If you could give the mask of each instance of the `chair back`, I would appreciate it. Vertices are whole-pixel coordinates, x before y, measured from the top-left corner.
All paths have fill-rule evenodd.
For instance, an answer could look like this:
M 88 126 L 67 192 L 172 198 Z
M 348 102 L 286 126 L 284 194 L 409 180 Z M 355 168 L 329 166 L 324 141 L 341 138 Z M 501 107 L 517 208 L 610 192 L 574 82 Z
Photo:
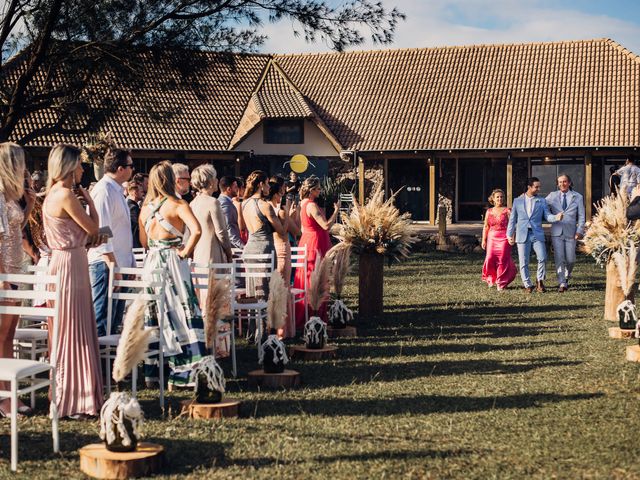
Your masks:
M 249 278 L 270 278 L 275 268 L 275 253 L 273 250 L 271 253 L 261 254 L 250 254 L 244 253 L 241 258 L 235 259 L 234 257 L 233 262 L 235 266 L 235 273 L 236 277 Z
M 135 266 L 139 268 L 143 266 L 147 255 L 147 251 L 143 248 L 137 247 L 132 249 L 132 250 L 136 264 L 137 265 Z
M 303 246 L 299 246 L 291 247 L 291 263 L 292 271 L 296 271 L 293 269 L 302 269 L 305 274 L 303 277 L 304 279 L 304 289 L 306 293 L 307 287 L 307 275 L 306 275 L 308 264 L 308 257 L 307 246 L 305 245 Z
M 232 305 L 232 301 L 235 297 L 235 285 L 234 281 L 235 267 L 234 263 L 223 263 L 201 264 L 192 262 L 190 265 L 192 273 L 192 280 L 193 286 L 196 291 L 201 291 L 208 292 L 208 281 L 210 276 L 213 275 L 216 280 L 228 280 L 229 288 L 229 305 Z
M 16 305 L 0 305 L 0 323 L 2 319 L 1 315 L 14 315 L 34 317 L 50 318 L 53 326 L 50 348 L 50 364 L 55 366 L 57 357 L 57 348 L 59 332 L 60 286 L 60 274 L 52 275 L 44 274 L 40 275 L 28 274 L 0 274 L 0 282 L 6 282 L 18 286 L 17 290 L 9 289 L 0 291 L 0 302 L 7 302 L 16 303 Z M 24 300 L 35 300 L 44 298 L 47 302 L 47 307 L 22 306 Z M 45 287 L 37 291 L 36 286 Z

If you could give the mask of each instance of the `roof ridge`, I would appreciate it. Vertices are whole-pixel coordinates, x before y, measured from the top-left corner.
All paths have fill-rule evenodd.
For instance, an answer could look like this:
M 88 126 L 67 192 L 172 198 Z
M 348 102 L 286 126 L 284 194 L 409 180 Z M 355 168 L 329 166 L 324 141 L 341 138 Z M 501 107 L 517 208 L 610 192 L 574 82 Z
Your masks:
M 640 63 L 640 56 L 634 53 L 615 40 L 606 37 L 605 42 L 606 43 L 617 50 L 622 54 L 626 56 L 637 63 Z
M 528 42 L 494 43 L 495 44 L 486 43 L 459 45 L 448 45 L 424 47 L 390 48 L 384 49 L 353 50 L 341 52 L 332 51 L 326 52 L 291 53 L 283 54 L 272 54 L 275 61 L 279 58 L 296 57 L 326 56 L 331 55 L 344 55 L 371 54 L 393 52 L 406 52 L 436 50 L 456 50 L 487 47 L 503 47 L 526 46 L 551 45 L 589 43 L 597 42 L 602 43 L 612 43 L 620 46 L 625 50 L 636 56 L 620 44 L 609 38 L 603 37 L 598 38 L 571 40 L 547 41 Z

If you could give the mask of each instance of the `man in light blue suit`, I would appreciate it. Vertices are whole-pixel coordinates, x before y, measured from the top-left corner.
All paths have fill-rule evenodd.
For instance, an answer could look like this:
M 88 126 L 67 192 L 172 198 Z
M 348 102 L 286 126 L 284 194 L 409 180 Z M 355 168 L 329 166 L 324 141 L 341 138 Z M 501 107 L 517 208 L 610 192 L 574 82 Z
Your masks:
M 541 185 L 538 178 L 530 177 L 527 181 L 527 191 L 513 201 L 513 204 L 507 230 L 507 237 L 510 245 L 517 244 L 520 274 L 524 285 L 524 289 L 529 293 L 533 292 L 534 288 L 529 272 L 529 260 L 532 247 L 536 255 L 537 260 L 536 291 L 545 292 L 544 281 L 546 274 L 546 256 L 545 237 L 542 225 L 543 219 L 549 222 L 555 222 L 562 219 L 562 212 L 556 215 L 551 213 L 544 198 L 537 196 Z
M 558 290 L 561 294 L 568 289 L 569 281 L 576 259 L 576 241 L 584 236 L 585 218 L 585 207 L 582 195 L 572 190 L 572 182 L 568 174 L 562 174 L 557 178 L 558 190 L 549 194 L 546 198 L 550 211 L 555 214 L 560 212 L 564 215 L 562 220 L 552 224 L 551 229 L 551 237 L 554 253 L 554 257 L 559 286 Z

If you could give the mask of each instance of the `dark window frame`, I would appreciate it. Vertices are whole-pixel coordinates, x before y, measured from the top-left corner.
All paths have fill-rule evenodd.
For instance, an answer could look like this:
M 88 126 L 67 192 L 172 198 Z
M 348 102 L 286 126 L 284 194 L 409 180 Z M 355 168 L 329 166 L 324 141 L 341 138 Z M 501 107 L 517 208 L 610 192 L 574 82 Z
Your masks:
M 287 119 L 266 119 L 263 126 L 263 144 L 270 144 L 279 145 L 288 144 L 305 144 L 304 125 L 304 119 L 298 118 L 289 118 Z M 280 126 L 299 127 L 299 137 L 295 138 L 299 141 L 283 141 L 275 137 L 279 134 L 269 129 Z

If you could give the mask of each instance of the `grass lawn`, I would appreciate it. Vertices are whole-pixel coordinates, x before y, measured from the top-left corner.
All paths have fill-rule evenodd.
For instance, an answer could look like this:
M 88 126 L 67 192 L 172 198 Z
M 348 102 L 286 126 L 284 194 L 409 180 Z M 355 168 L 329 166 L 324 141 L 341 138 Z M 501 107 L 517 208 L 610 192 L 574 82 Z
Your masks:
M 163 444 L 168 452 L 165 478 L 519 478 L 640 478 L 637 437 L 640 428 L 638 366 L 624 361 L 624 346 L 632 342 L 607 338 L 607 327 L 614 324 L 603 320 L 604 274 L 589 258 L 579 258 L 573 287 L 568 293 L 524 294 L 518 281 L 506 292 L 491 291 L 479 280 L 482 256 L 435 253 L 415 255 L 409 261 L 385 271 L 385 314 L 380 320 L 358 319 L 359 338 L 339 341 L 340 349 L 336 360 L 293 364 L 302 374 L 304 387 L 296 391 L 256 392 L 248 390 L 243 374 L 257 366 L 255 350 L 240 346 L 240 378 L 227 384 L 231 394 L 244 401 L 240 420 L 193 421 L 177 415 L 177 402 L 186 395 L 167 394 L 172 408 L 167 419 L 160 419 L 156 391 L 143 391 L 141 398 L 148 419 L 145 425 L 146 440 Z M 9 469 L 9 420 L 0 420 L 0 478 L 80 478 L 77 448 L 97 440 L 98 422 L 61 422 L 61 456 L 51 453 L 50 424 L 44 414 L 46 403 L 41 397 L 38 416 L 21 421 L 19 474 L 13 477 Z M 356 304 L 356 276 L 351 276 L 347 291 L 349 304 Z

